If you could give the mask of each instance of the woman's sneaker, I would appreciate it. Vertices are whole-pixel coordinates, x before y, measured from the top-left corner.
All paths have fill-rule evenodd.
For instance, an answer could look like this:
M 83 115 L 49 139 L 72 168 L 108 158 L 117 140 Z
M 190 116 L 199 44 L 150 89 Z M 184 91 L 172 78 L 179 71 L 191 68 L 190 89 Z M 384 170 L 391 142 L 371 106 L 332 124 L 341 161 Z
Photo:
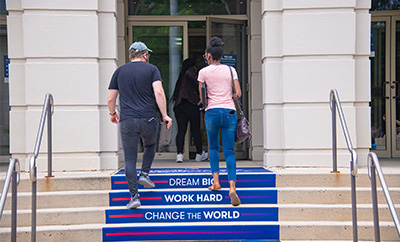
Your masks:
M 204 151 L 203 150 L 202 154 L 196 154 L 196 156 L 195 161 L 198 162 L 204 161 L 208 159 L 208 153 Z
M 177 154 L 176 161 L 178 163 L 183 163 L 183 154 Z
M 131 198 L 130 202 L 125 206 L 130 209 L 134 209 L 140 206 L 141 206 L 140 197 L 139 199 L 139 194 L 136 194 L 135 196 Z
M 147 173 L 141 172 L 139 179 L 139 184 L 143 185 L 146 188 L 154 188 L 155 186 L 155 184 L 153 183 L 149 177 L 149 175 Z

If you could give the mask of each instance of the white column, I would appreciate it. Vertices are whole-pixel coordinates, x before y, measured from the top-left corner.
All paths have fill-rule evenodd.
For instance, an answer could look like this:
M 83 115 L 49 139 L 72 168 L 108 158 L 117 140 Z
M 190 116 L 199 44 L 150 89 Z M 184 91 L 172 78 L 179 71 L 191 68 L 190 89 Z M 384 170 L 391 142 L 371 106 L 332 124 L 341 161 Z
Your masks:
M 57 171 L 64 170 L 93 170 L 117 168 L 117 127 L 111 124 L 106 106 L 107 89 L 110 78 L 117 65 L 117 51 L 116 0 L 89 0 L 85 1 L 75 0 L 48 1 L 44 0 L 31 1 L 17 0 L 7 0 L 7 6 L 9 13 L 8 19 L 10 68 L 10 104 L 11 108 L 10 121 L 10 151 L 13 156 L 20 158 L 23 170 L 29 170 L 28 158 L 33 152 L 44 97 L 46 93 L 52 93 L 54 97 L 55 109 L 53 120 L 53 169 Z M 46 154 L 47 150 L 45 133 L 42 143 L 41 153 L 38 160 L 38 171 L 47 170 Z
M 250 75 L 250 101 L 249 99 L 250 117 L 249 119 L 251 123 L 252 133 L 250 156 L 251 160 L 262 160 L 264 152 L 263 145 L 263 128 L 264 130 L 262 119 L 263 121 L 263 87 L 261 63 L 262 58 L 260 49 L 261 49 L 262 32 L 261 23 L 261 0 L 251 0 L 249 3 L 249 37 L 250 49 L 248 59 L 249 59 Z
M 338 90 L 354 147 L 358 150 L 360 164 L 365 164 L 371 138 L 370 133 L 369 88 L 370 84 L 369 73 L 369 37 L 370 21 L 368 12 L 370 1 L 364 0 L 332 0 L 328 1 L 310 0 L 262 0 L 262 58 L 264 121 L 264 165 L 269 166 L 332 166 L 331 117 L 329 105 L 329 92 L 333 87 Z M 350 159 L 340 126 L 338 126 L 338 165 L 348 167 Z

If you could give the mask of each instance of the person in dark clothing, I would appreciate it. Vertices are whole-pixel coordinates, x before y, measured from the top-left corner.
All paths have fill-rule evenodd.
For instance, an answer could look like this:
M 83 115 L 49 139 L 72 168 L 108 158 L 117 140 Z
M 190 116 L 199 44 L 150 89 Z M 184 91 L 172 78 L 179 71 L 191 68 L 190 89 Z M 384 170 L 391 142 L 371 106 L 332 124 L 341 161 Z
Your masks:
M 168 129 L 172 126 L 172 120 L 167 114 L 165 93 L 162 85 L 162 81 L 160 73 L 157 67 L 149 63 L 150 51 L 144 43 L 140 42 L 135 42 L 130 46 L 129 51 L 131 62 L 119 67 L 114 73 L 109 85 L 108 104 L 111 123 L 120 124 L 121 139 L 124 153 L 125 163 L 125 173 L 128 183 L 131 199 L 126 208 L 138 208 L 141 204 L 139 196 L 137 182 L 147 188 L 154 188 L 155 184 L 151 180 L 149 176 L 150 169 L 155 156 L 155 152 L 157 133 L 159 125 L 159 114 L 166 124 Z M 137 157 L 137 149 L 140 138 L 143 142 L 144 146 L 141 171 L 138 180 L 136 167 Z M 120 116 L 116 111 L 116 101 L 118 94 L 120 98 Z
M 200 113 L 199 106 L 200 100 L 199 96 L 197 76 L 195 63 L 191 58 L 184 60 L 180 74 L 176 83 L 174 92 L 172 97 L 175 102 L 173 110 L 177 121 L 178 131 L 176 138 L 177 154 L 176 163 L 183 163 L 183 153 L 184 141 L 188 123 L 190 121 L 191 133 L 193 136 L 197 152 L 195 160 L 198 162 L 207 160 L 209 154 L 202 150 L 202 142 L 200 128 Z

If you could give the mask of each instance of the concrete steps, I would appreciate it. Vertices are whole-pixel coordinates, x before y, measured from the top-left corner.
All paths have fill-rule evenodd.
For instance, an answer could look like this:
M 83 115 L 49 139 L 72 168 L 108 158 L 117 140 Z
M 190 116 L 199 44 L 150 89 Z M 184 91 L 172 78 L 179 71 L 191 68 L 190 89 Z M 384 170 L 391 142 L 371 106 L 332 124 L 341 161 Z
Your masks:
M 350 195 L 350 176 L 346 174 L 330 174 L 328 170 L 309 169 L 307 173 L 303 174 L 295 169 L 276 170 L 277 200 L 278 204 L 252 204 L 244 203 L 238 208 L 242 209 L 263 208 L 277 208 L 279 212 L 279 221 L 247 221 L 229 222 L 230 226 L 267 226 L 279 226 L 279 240 L 289 241 L 304 240 L 352 240 L 352 233 Z M 37 241 L 102 241 L 104 227 L 110 228 L 110 231 L 123 231 L 132 227 L 140 228 L 145 227 L 189 227 L 198 231 L 208 227 L 226 226 L 228 222 L 170 222 L 162 223 L 158 222 L 134 223 L 106 224 L 106 210 L 126 210 L 124 206 L 109 206 L 111 187 L 110 171 L 108 174 L 97 174 L 73 173 L 72 177 L 58 175 L 54 178 L 48 179 L 38 179 L 38 215 Z M 360 171 L 357 181 L 357 193 L 359 230 L 359 240 L 374 240 L 373 234 L 371 195 L 369 181 L 366 171 Z M 30 229 L 31 185 L 27 178 L 23 176 L 19 187 L 18 202 L 18 241 L 30 241 Z M 382 241 L 399 241 L 384 197 L 379 190 L 381 237 Z M 161 205 L 151 204 L 145 205 L 136 210 L 157 209 L 202 209 L 208 211 L 214 209 L 222 211 L 233 207 L 228 204 L 219 204 Z M 6 209 L 0 222 L 0 241 L 10 241 L 10 197 L 7 202 Z M 385 174 L 394 203 L 400 205 L 400 174 Z M 177 194 L 187 191 L 201 191 L 205 188 L 176 188 L 172 189 L 140 189 L 141 196 L 147 193 L 164 195 L 168 193 Z M 238 188 L 238 194 L 245 191 L 275 191 L 274 187 L 266 188 Z M 400 206 L 395 206 L 400 213 Z M 123 188 L 120 192 L 127 192 Z M 223 194 L 227 189 L 222 189 Z
M 48 208 L 63 208 L 100 207 L 105 207 L 109 206 L 110 194 L 116 193 L 112 190 L 80 191 L 74 191 L 44 192 L 37 192 L 37 209 Z M 343 188 L 299 187 L 279 187 L 278 192 L 278 204 L 351 204 L 351 188 Z M 162 196 L 186 191 L 193 193 L 204 191 L 204 189 L 197 189 L 184 190 L 180 189 L 171 189 L 167 191 L 160 189 L 155 189 L 151 190 L 143 189 L 141 191 L 143 195 L 149 194 Z M 357 204 L 371 204 L 372 198 L 370 188 L 357 187 Z M 31 209 L 31 200 L 32 194 L 29 192 L 19 192 L 17 201 L 18 209 Z M 400 204 L 400 187 L 390 187 L 390 193 L 395 204 Z M 269 188 L 256 189 L 252 188 L 243 189 L 238 187 L 238 191 L 260 191 L 268 193 L 277 189 Z M 378 188 L 378 200 L 379 204 L 387 204 L 381 189 Z M 11 196 L 10 194 L 5 206 L 6 211 L 11 208 Z M 158 205 L 153 201 L 146 201 L 141 205 Z M 128 202 L 122 200 L 118 206 L 122 206 Z M 124 190 L 124 197 L 128 198 L 128 192 Z M 229 204 L 229 200 L 225 200 L 225 204 Z M 228 189 L 222 189 L 226 194 Z
M 351 222 L 335 222 L 327 221 L 327 222 L 315 224 L 314 222 L 293 222 L 265 223 L 268 224 L 275 224 L 280 226 L 280 241 L 317 241 L 327 241 L 331 240 L 338 241 L 343 240 L 352 241 L 352 227 Z M 102 241 L 102 229 L 105 224 L 85 224 L 81 225 L 63 225 L 41 226 L 37 227 L 37 241 L 66 241 L 74 242 L 78 241 L 93 242 Z M 374 232 L 372 222 L 359 222 L 358 236 L 360 241 L 372 241 Z M 393 223 L 387 222 L 381 222 L 381 241 L 399 241 L 394 228 Z M 31 241 L 30 234 L 30 227 L 18 227 L 18 241 Z M 5 228 L 0 228 L 0 241 L 10 241 L 10 234 Z M 154 226 L 163 226 L 166 224 L 154 224 Z M 134 224 L 134 226 L 149 226 L 147 225 L 142 225 Z M 215 226 L 214 222 L 209 226 Z M 241 223 L 242 226 L 249 223 Z M 125 226 L 130 226 L 130 223 Z
M 291 204 L 269 205 L 254 205 L 246 204 L 239 206 L 249 208 L 256 207 L 279 208 L 279 222 L 294 221 L 351 221 L 351 205 L 347 204 L 341 205 L 331 204 L 333 205 L 313 204 Z M 73 208 L 37 209 L 37 226 L 64 225 L 93 224 L 104 224 L 106 219 L 105 211 L 108 207 L 77 207 Z M 372 217 L 372 205 L 362 204 L 358 206 L 358 221 L 370 221 Z M 18 211 L 18 227 L 30 226 L 31 220 L 31 209 L 18 210 Z M 391 222 L 392 218 L 389 210 L 386 205 L 382 204 L 379 207 L 380 222 Z M 9 228 L 11 225 L 11 210 L 6 210 L 3 214 L 3 218 L 0 224 L 0 228 Z M 188 208 L 200 208 L 204 209 L 213 208 L 225 208 L 225 205 L 207 205 L 202 206 L 196 205 L 179 206 L 183 209 Z M 154 209 L 168 209 L 168 206 L 142 206 L 141 209 L 145 209 L 150 207 Z M 400 205 L 396 206 L 398 214 L 400 214 Z M 126 209 L 122 206 L 120 207 L 113 207 L 113 209 Z M 177 208 L 174 206 L 169 206 L 169 208 Z

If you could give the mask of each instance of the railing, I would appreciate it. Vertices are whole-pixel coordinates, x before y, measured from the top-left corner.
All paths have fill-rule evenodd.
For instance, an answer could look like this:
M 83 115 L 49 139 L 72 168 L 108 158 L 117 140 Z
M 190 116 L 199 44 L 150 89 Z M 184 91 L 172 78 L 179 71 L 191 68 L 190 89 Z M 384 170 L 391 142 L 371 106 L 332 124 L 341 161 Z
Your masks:
M 375 241 L 380 241 L 379 217 L 378 211 L 377 190 L 376 178 L 375 171 L 378 176 L 390 211 L 398 234 L 400 239 L 400 225 L 399 218 L 397 214 L 390 194 L 381 168 L 378 157 L 375 153 L 371 152 L 368 155 L 368 159 L 367 163 L 368 167 L 368 174 L 371 181 L 372 200 L 373 206 L 374 227 L 375 233 Z
M 8 171 L 6 175 L 6 177 L 3 189 L 0 199 L 0 222 L 2 217 L 2 216 L 10 184 L 12 178 L 12 205 L 11 228 L 11 240 L 12 242 L 16 242 L 17 214 L 17 185 L 19 184 L 20 178 L 20 167 L 19 160 L 16 158 L 11 158 L 10 161 Z
M 351 155 L 350 167 L 351 171 L 351 187 L 352 209 L 352 213 L 353 235 L 353 241 L 358 241 L 357 217 L 356 188 L 356 176 L 358 172 L 357 151 L 353 148 L 352 144 L 347 126 L 343 111 L 341 105 L 338 93 L 336 89 L 332 89 L 330 92 L 330 106 L 332 113 L 332 135 L 333 169 L 332 173 L 338 173 L 337 166 L 337 143 L 336 120 L 336 109 L 340 119 L 341 125 L 345 138 L 348 149 Z
M 36 205 L 37 199 L 37 171 L 36 160 L 39 154 L 40 148 L 46 117 L 47 115 L 47 130 L 48 152 L 48 177 L 52 177 L 52 115 L 54 111 L 53 98 L 52 94 L 46 94 L 44 103 L 40 122 L 34 151 L 33 155 L 30 158 L 30 179 L 32 183 L 32 210 L 31 233 L 31 241 L 34 242 L 36 241 L 36 217 L 37 203 Z

